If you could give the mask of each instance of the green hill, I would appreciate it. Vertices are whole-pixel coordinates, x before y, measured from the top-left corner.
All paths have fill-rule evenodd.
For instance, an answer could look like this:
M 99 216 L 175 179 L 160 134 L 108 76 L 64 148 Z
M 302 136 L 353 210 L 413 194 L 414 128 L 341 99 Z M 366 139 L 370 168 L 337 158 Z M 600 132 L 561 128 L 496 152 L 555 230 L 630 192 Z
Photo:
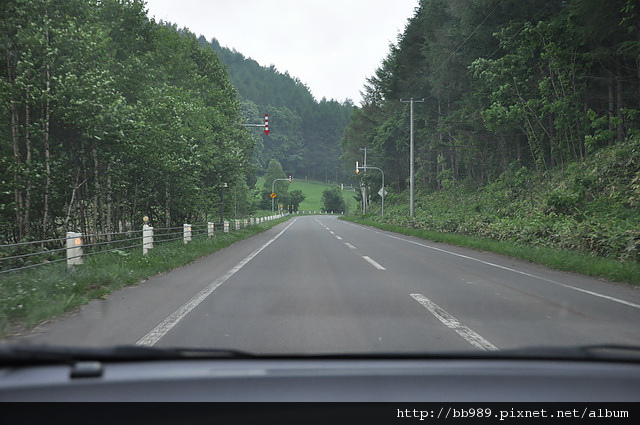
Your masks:
M 288 190 L 302 190 L 306 197 L 306 199 L 300 204 L 299 209 L 301 211 L 321 211 L 323 206 L 322 201 L 322 192 L 333 186 L 330 184 L 314 180 L 310 180 L 294 179 L 290 185 Z M 349 189 L 342 190 L 342 192 L 347 208 L 346 212 L 354 212 L 359 208 L 357 202 L 354 198 L 355 192 Z M 264 182 L 264 178 L 260 177 L 256 184 L 256 188 L 262 188 Z

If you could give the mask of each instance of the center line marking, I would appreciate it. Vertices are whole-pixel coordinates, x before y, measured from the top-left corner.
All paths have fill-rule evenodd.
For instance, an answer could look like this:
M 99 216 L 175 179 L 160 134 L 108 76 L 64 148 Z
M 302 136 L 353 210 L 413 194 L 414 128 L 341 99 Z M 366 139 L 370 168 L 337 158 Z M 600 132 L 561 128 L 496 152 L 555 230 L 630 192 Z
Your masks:
M 412 298 L 413 298 L 424 307 L 446 326 L 452 329 L 473 346 L 484 351 L 492 351 L 499 349 L 494 345 L 471 329 L 463 325 L 453 316 L 421 294 L 410 294 Z
M 354 250 L 357 248 L 349 243 L 345 243 L 345 245 L 351 249 L 355 249 Z
M 338 240 L 342 240 L 343 238 L 339 236 L 336 235 L 336 237 Z
M 179 322 L 213 292 L 218 287 L 236 273 L 251 260 L 277 239 L 297 221 L 296 217 L 292 222 L 287 225 L 284 229 L 248 256 L 235 266 L 223 276 L 211 283 L 159 324 L 142 338 L 136 342 L 136 345 L 153 346 L 175 326 Z
M 364 259 L 368 262 L 375 267 L 380 270 L 386 270 L 386 268 L 385 268 L 378 263 L 367 256 L 363 256 Z

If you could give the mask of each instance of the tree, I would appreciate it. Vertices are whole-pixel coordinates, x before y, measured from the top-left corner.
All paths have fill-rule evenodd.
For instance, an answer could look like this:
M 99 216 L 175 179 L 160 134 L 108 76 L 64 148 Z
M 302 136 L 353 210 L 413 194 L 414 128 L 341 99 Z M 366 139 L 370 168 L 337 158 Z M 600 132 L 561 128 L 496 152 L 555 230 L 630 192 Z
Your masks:
M 264 168 L 271 158 L 278 158 L 285 169 L 295 175 L 320 180 L 341 180 L 346 176 L 340 160 L 340 141 L 345 128 L 348 124 L 354 103 L 347 99 L 342 102 L 324 99 L 316 100 L 306 85 L 286 72 L 282 73 L 273 66 L 265 67 L 238 52 L 221 47 L 218 41 L 213 39 L 208 43 L 204 37 L 199 37 L 199 43 L 213 50 L 228 67 L 230 71 L 230 77 L 244 104 L 245 111 L 250 112 L 246 117 L 249 122 L 255 122 L 263 113 L 269 113 L 271 134 L 267 136 L 250 130 L 253 136 L 258 138 L 254 161 L 260 169 Z
M 297 212 L 299 208 L 299 204 L 307 198 L 302 191 L 298 189 L 299 190 L 294 190 L 288 193 L 284 201 L 286 208 L 289 212 Z
M 9 243 L 31 238 L 45 239 L 63 236 L 67 230 L 78 230 L 86 234 L 137 228 L 143 216 L 148 215 L 153 221 L 169 225 L 205 219 L 208 213 L 218 208 L 214 195 L 222 183 L 227 183 L 237 194 L 238 213 L 250 212 L 250 202 L 243 201 L 250 190 L 245 183 L 255 170 L 250 164 L 255 142 L 243 127 L 239 100 L 225 67 L 211 49 L 200 46 L 195 36 L 187 31 L 148 20 L 143 0 L 23 0 L 4 2 L 0 12 L 0 115 L 0 183 L 0 239 Z
M 355 160 L 362 160 L 361 148 L 367 147 L 369 161 L 385 169 L 390 185 L 402 190 L 407 186 L 409 124 L 407 107 L 399 102 L 410 97 L 425 99 L 415 110 L 415 176 L 417 190 L 438 190 L 460 182 L 479 187 L 495 180 L 515 162 L 544 171 L 580 160 L 601 146 L 621 142 L 640 127 L 640 28 L 637 24 L 640 13 L 637 3 L 629 0 L 614 0 L 606 3 L 596 0 L 531 0 L 524 2 L 489 0 L 421 0 L 415 14 L 364 88 L 362 106 L 355 109 L 342 139 L 343 158 L 350 169 Z
M 279 161 L 275 159 L 271 159 L 264 176 L 265 180 L 263 184 L 263 189 L 260 193 L 259 204 L 260 208 L 265 209 L 271 209 L 272 201 L 270 195 L 273 191 L 278 195 L 274 202 L 280 203 L 286 196 L 288 188 L 288 183 L 286 183 L 282 180 L 276 181 L 278 179 L 286 179 L 287 177 Z
M 343 198 L 340 190 L 338 186 L 333 186 L 332 188 L 324 190 L 322 195 L 322 199 L 324 211 L 329 212 L 345 212 L 345 202 Z

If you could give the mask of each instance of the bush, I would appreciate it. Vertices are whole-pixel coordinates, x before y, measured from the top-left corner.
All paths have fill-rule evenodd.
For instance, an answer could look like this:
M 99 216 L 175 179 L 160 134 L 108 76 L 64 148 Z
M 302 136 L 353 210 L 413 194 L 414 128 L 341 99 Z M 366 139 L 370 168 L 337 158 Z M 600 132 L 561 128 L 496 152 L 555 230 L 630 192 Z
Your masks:
M 325 212 L 335 212 L 340 213 L 345 211 L 345 202 L 340 191 L 339 187 L 335 186 L 330 189 L 323 190 L 322 199 L 323 207 Z

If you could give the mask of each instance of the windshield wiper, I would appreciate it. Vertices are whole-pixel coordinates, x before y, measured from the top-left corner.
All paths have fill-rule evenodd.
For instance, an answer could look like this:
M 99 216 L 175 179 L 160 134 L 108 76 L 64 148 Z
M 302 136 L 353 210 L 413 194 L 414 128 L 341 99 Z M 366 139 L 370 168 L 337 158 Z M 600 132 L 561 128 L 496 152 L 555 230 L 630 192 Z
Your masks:
M 98 361 L 107 362 L 130 361 L 173 360 L 200 359 L 229 359 L 256 358 L 252 354 L 237 350 L 214 349 L 178 348 L 164 348 L 129 345 L 100 348 L 88 347 L 75 347 L 44 345 L 14 345 L 0 347 L 0 365 L 33 364 L 55 364 L 74 363 L 80 361 Z
M 578 360 L 625 361 L 640 362 L 640 346 L 612 345 L 593 345 L 570 347 L 546 346 L 536 346 L 490 351 L 424 352 L 389 352 L 323 353 L 255 354 L 238 350 L 220 349 L 178 348 L 173 347 L 167 348 L 126 345 L 110 347 L 75 347 L 48 345 L 10 345 L 0 346 L 0 365 L 39 364 L 74 364 L 78 362 L 103 362 L 204 359 L 250 359 L 351 360 L 399 360 L 403 359 L 428 360 L 484 359 L 537 360 Z

